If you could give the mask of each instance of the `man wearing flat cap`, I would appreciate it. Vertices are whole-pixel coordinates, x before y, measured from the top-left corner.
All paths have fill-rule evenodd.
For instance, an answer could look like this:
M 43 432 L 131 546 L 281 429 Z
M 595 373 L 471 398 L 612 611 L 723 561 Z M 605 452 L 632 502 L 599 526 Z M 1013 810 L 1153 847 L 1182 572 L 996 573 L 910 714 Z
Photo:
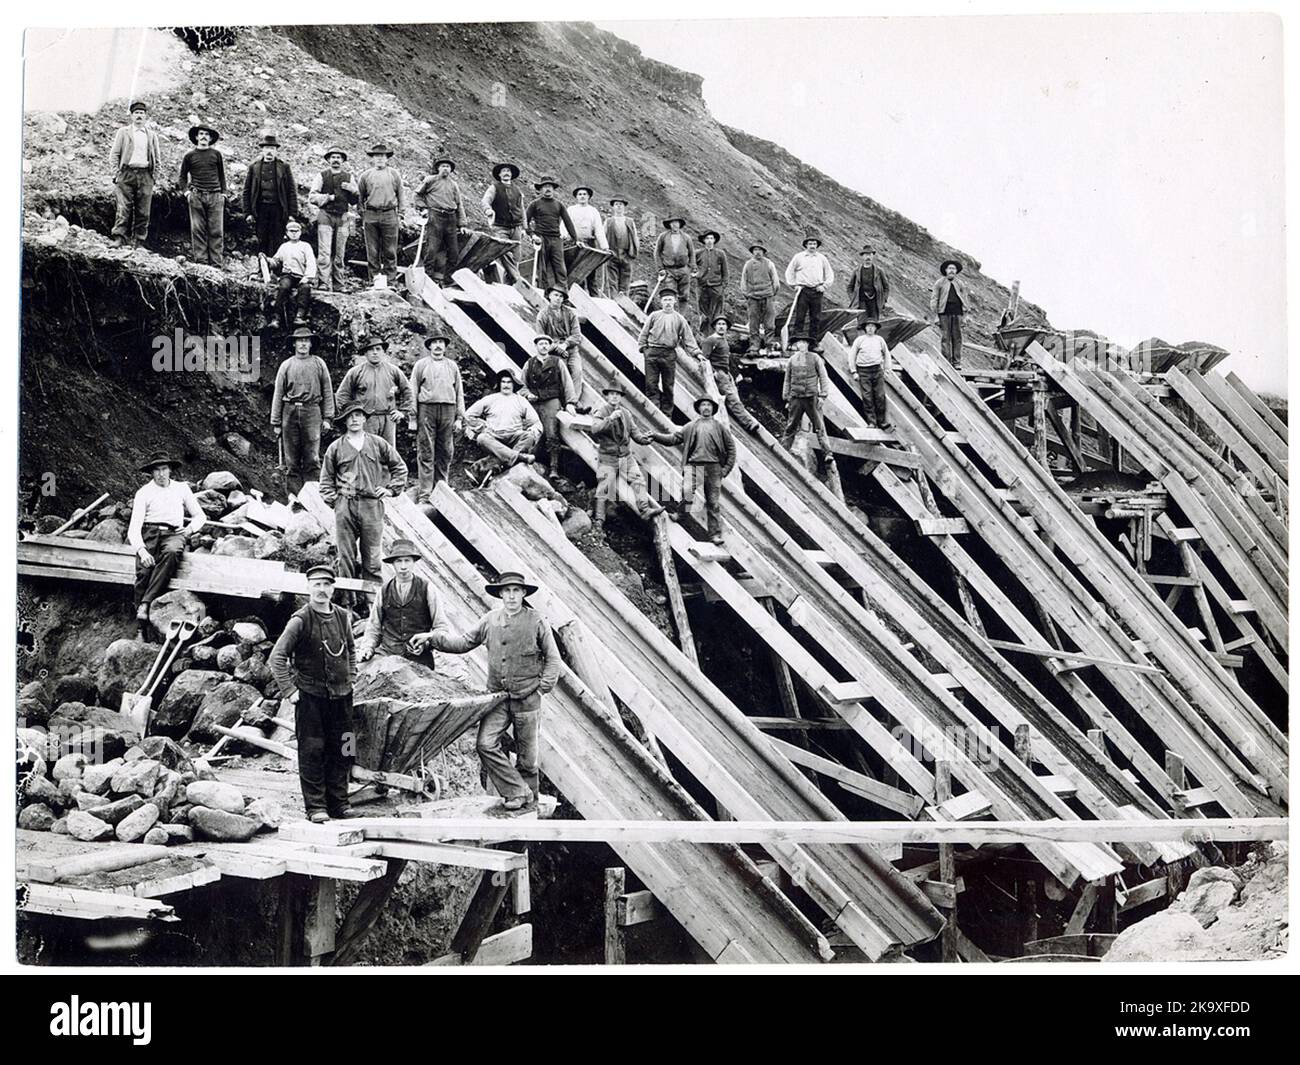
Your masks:
M 749 338 L 748 352 L 752 357 L 766 353 L 768 340 L 775 335 L 775 297 L 780 287 L 780 279 L 775 263 L 767 257 L 767 249 L 762 243 L 754 243 L 749 247 L 750 257 L 743 265 L 741 275 L 741 292 L 747 302 Z
M 260 142 L 260 157 L 248 167 L 242 194 L 243 211 L 248 222 L 255 227 L 258 248 L 261 253 L 268 256 L 273 255 L 283 240 L 287 221 L 298 214 L 296 185 L 288 163 L 278 158 L 278 138 L 267 133 Z
M 162 169 L 160 142 L 156 131 L 148 127 L 148 110 L 143 101 L 131 102 L 129 109 L 129 122 L 116 131 L 110 150 L 109 170 L 112 175 L 116 202 L 116 210 L 111 240 L 114 245 L 143 245 L 148 235 L 153 189 Z
M 399 422 L 405 420 L 409 427 L 416 417 L 414 394 L 410 383 L 398 365 L 388 357 L 388 343 L 381 338 L 372 335 L 364 343 L 361 357 L 345 374 L 336 392 L 335 405 L 340 410 L 355 404 L 361 405 L 367 414 L 366 431 L 384 438 L 390 446 L 396 447 L 396 429 Z
M 381 141 L 373 146 L 367 152 L 371 165 L 359 177 L 358 186 L 370 281 L 375 282 L 381 274 L 389 287 L 397 281 L 397 251 L 399 224 L 406 207 L 406 195 L 400 172 L 389 164 L 394 151 Z
M 519 166 L 509 162 L 501 162 L 492 168 L 493 182 L 484 193 L 481 204 L 493 235 L 501 240 L 509 242 L 511 246 L 497 262 L 499 277 L 504 271 L 504 283 L 514 284 L 520 280 L 518 261 L 520 245 L 524 238 L 525 213 L 522 192 L 516 182 L 520 174 Z
M 315 255 L 309 243 L 302 239 L 302 224 L 297 218 L 290 218 L 284 228 L 285 240 L 267 260 L 268 269 L 277 276 L 274 309 L 283 329 L 287 331 L 297 324 L 307 323 L 310 314 L 312 287 L 317 277 L 317 267 Z
M 890 293 L 890 283 L 887 275 L 877 262 L 874 247 L 867 243 L 860 249 L 860 263 L 848 279 L 847 292 L 853 308 L 866 312 L 867 318 L 878 319 L 885 315 Z
M 317 255 L 320 284 L 325 291 L 342 290 L 346 271 L 346 247 L 349 234 L 349 208 L 359 202 L 359 186 L 344 165 L 348 157 L 342 148 L 333 145 L 326 152 L 326 168 L 315 175 L 309 193 L 309 202 L 317 207 Z
M 328 428 L 335 412 L 334 392 L 329 371 L 323 359 L 312 353 L 313 334 L 308 326 L 300 326 L 293 333 L 294 354 L 281 362 L 277 370 L 271 409 L 272 430 L 280 440 L 282 461 L 286 469 L 286 487 L 290 494 L 299 494 L 305 482 L 320 480 L 320 442 L 323 429 Z
M 417 361 L 411 375 L 411 389 L 416 405 L 418 479 L 417 502 L 427 504 L 437 483 L 448 480 L 451 461 L 454 456 L 454 433 L 463 426 L 466 413 L 462 377 L 458 363 L 446 355 L 449 338 L 439 331 L 425 338 L 426 355 Z
M 467 231 L 467 221 L 461 189 L 455 175 L 455 162 L 447 157 L 434 160 L 434 172 L 427 176 L 415 192 L 415 204 L 428 213 L 424 239 L 423 265 L 431 278 L 439 285 L 448 285 L 460 259 L 460 236 Z
M 940 265 L 940 276 L 934 283 L 930 296 L 929 309 L 931 317 L 940 327 L 942 355 L 957 369 L 961 368 L 963 342 L 962 331 L 962 318 L 971 305 L 969 289 L 958 276 L 962 271 L 963 265 L 955 259 L 948 259 Z
M 308 818 L 313 824 L 352 816 L 348 794 L 348 785 L 356 744 L 353 723 L 352 691 L 357 669 L 357 655 L 349 612 L 332 604 L 336 576 L 332 567 L 322 564 L 307 569 L 309 601 L 291 616 L 270 654 L 268 663 L 283 701 L 297 703 L 294 715 L 300 783 Z
M 575 412 L 576 394 L 566 364 L 552 345 L 552 338 L 545 334 L 539 334 L 534 339 L 534 352 L 524 367 L 525 398 L 533 405 L 541 421 L 548 454 L 549 471 L 552 476 L 558 475 L 561 440 L 558 416 L 561 406 L 571 413 Z
M 597 412 L 589 425 L 575 423 L 575 427 L 591 435 L 598 449 L 597 484 L 594 505 L 593 522 L 597 530 L 603 532 L 609 506 L 620 499 L 620 489 L 625 488 L 631 493 L 634 505 L 641 517 L 648 520 L 663 512 L 664 508 L 651 500 L 647 491 L 645 476 L 631 450 L 630 443 L 647 444 L 654 440 L 650 434 L 636 428 L 623 404 L 625 394 L 621 385 L 613 383 L 600 390 L 607 404 Z
M 536 803 L 540 790 L 541 695 L 552 691 L 558 680 L 562 660 L 548 622 L 525 600 L 539 589 L 518 572 L 504 572 L 484 589 L 502 602 L 502 607 L 490 611 L 467 633 L 431 633 L 428 642 L 441 652 L 464 653 L 486 644 L 488 664 L 487 689 L 506 692 L 509 698 L 487 713 L 480 723 L 475 746 L 484 769 L 508 811 L 522 810 Z M 508 728 L 512 729 L 518 764 L 512 764 L 501 743 Z
M 393 575 L 384 582 L 374 602 L 357 650 L 359 660 L 364 662 L 376 654 L 395 655 L 426 660 L 424 664 L 433 665 L 432 654 L 426 655 L 432 633 L 447 631 L 436 592 L 431 584 L 415 572 L 415 565 L 422 559 L 412 540 L 398 539 L 382 560 L 393 567 Z
M 674 391 L 677 365 L 677 350 L 679 346 L 698 358 L 702 354 L 686 318 L 677 311 L 677 292 L 664 286 L 660 293 L 660 308 L 650 313 L 638 336 L 637 343 L 644 357 L 645 391 L 646 398 L 670 419 L 675 405 Z
M 550 337 L 557 351 L 566 361 L 568 370 L 573 386 L 574 401 L 581 397 L 585 376 L 581 346 L 582 336 L 580 322 L 575 310 L 568 302 L 566 290 L 554 284 L 545 290 L 547 304 L 539 314 L 537 320 L 538 331 Z
M 139 468 L 151 478 L 134 495 L 126 539 L 136 554 L 135 600 L 138 620 L 147 622 L 150 603 L 165 591 L 185 551 L 187 540 L 201 530 L 206 516 L 188 483 L 171 479 L 172 472 L 179 470 L 181 463 L 163 451 L 154 452 Z M 185 525 L 187 515 L 191 521 Z
M 189 137 L 195 147 L 186 153 L 182 159 L 177 186 L 178 190 L 186 193 L 191 229 L 191 261 L 221 268 L 224 262 L 223 246 L 225 199 L 227 188 L 223 154 L 215 146 L 220 136 L 216 129 L 203 123 L 190 128 Z

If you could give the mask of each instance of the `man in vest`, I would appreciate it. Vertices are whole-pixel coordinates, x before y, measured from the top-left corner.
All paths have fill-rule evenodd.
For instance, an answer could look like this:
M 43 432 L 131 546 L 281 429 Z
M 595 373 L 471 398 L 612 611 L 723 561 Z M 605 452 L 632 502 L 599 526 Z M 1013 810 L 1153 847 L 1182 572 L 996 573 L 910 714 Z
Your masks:
M 484 193 L 482 205 L 493 235 L 504 241 L 508 241 L 511 246 L 497 262 L 499 277 L 504 271 L 504 283 L 515 284 L 521 277 L 518 265 L 519 247 L 524 238 L 524 225 L 525 219 L 522 193 L 515 182 L 520 175 L 520 168 L 513 163 L 503 162 L 496 165 L 492 171 L 493 182 Z
M 223 154 L 214 147 L 219 138 L 219 132 L 211 126 L 199 124 L 189 128 L 189 139 L 196 146 L 183 157 L 177 184 L 178 191 L 185 192 L 189 211 L 191 234 L 191 261 L 221 268 L 224 262 L 224 223 L 226 180 Z
M 609 250 L 603 221 L 598 210 L 590 201 L 594 193 L 591 187 L 579 186 L 572 191 L 576 201 L 568 210 L 576 231 L 578 244 L 593 245 L 602 250 Z M 600 276 L 604 270 L 598 269 L 591 272 L 582 284 L 583 289 L 595 296 L 601 296 Z
M 387 341 L 372 335 L 366 342 L 362 351 L 364 358 L 353 365 L 344 376 L 335 394 L 335 405 L 340 410 L 355 404 L 362 406 L 367 414 L 366 431 L 381 436 L 392 446 L 396 447 L 396 428 L 399 421 L 406 420 L 409 426 L 416 418 L 415 402 L 411 384 L 396 363 L 387 358 Z
M 357 658 L 364 663 L 376 654 L 395 655 L 418 659 L 425 658 L 430 637 L 436 632 L 447 632 L 447 627 L 441 616 L 437 595 L 432 585 L 413 570 L 422 557 L 411 540 L 398 539 L 382 561 L 393 566 L 394 575 L 384 582 L 374 602 L 362 637 L 358 644 Z M 428 655 L 425 664 L 433 665 L 432 656 Z
M 415 203 L 427 212 L 423 265 L 436 283 L 444 286 L 450 283 L 451 276 L 458 267 L 461 253 L 460 236 L 467 231 L 467 221 L 461 189 L 455 175 L 455 161 L 441 157 L 433 162 L 434 172 L 425 178 L 415 193 Z
M 710 327 L 723 310 L 725 290 L 729 275 L 728 260 L 725 253 L 716 247 L 722 236 L 718 231 L 708 230 L 700 235 L 701 247 L 696 257 L 693 275 L 699 286 L 700 329 Z
M 790 449 L 806 415 L 811 423 L 826 460 L 830 461 L 831 453 L 828 437 L 822 413 L 822 404 L 829 392 L 829 380 L 825 362 L 816 349 L 810 350 L 810 336 L 799 335 L 791 338 L 793 349 L 785 368 L 782 395 L 787 404 L 787 420 L 782 439 L 783 447 Z
M 585 377 L 581 349 L 581 326 L 576 312 L 568 302 L 566 291 L 558 286 L 551 286 L 546 291 L 547 306 L 540 312 L 537 321 L 538 331 L 550 337 L 559 354 L 565 358 L 572 383 L 575 402 L 580 398 Z
M 637 344 L 644 357 L 645 375 L 645 394 L 648 400 L 671 419 L 675 403 L 674 392 L 677 363 L 677 350 L 679 346 L 698 357 L 700 349 L 687 321 L 676 309 L 677 294 L 674 289 L 662 289 L 660 295 L 661 308 L 650 313 L 638 336 Z
M 692 238 L 684 231 L 685 219 L 680 217 L 671 217 L 663 221 L 665 232 L 660 235 L 656 243 L 654 254 L 656 269 L 663 279 L 663 290 L 671 289 L 676 295 L 683 310 L 688 306 L 690 298 L 692 269 L 695 261 L 695 247 Z
M 607 275 L 606 290 L 615 294 L 629 292 L 632 269 L 632 264 L 639 254 L 639 237 L 636 223 L 625 214 L 629 202 L 620 195 L 610 199 L 611 214 L 605 223 L 606 244 L 612 256 L 606 265 Z
M 535 351 L 524 367 L 525 399 L 531 402 L 540 419 L 548 453 L 549 471 L 552 476 L 557 475 L 561 445 L 558 413 L 562 405 L 571 413 L 576 413 L 576 397 L 573 384 L 566 365 L 553 348 L 551 337 L 541 333 L 534 338 Z
M 109 169 L 113 182 L 116 201 L 116 209 L 111 241 L 115 245 L 143 245 L 148 235 L 153 189 L 162 168 L 160 144 L 157 132 L 147 127 L 148 113 L 146 105 L 137 99 L 129 106 L 129 123 L 119 128 L 115 134 L 110 151 Z
M 136 574 L 134 587 L 137 616 L 142 628 L 148 619 L 150 603 L 166 590 L 185 550 L 188 539 L 201 530 L 206 516 L 187 482 L 172 480 L 171 473 L 182 465 L 164 452 L 156 452 L 139 469 L 151 477 L 135 494 L 127 532 L 127 541 L 136 553 Z M 187 515 L 190 519 L 189 524 L 184 524 Z
M 731 323 L 725 315 L 719 315 L 713 320 L 713 332 L 702 341 L 699 363 L 703 377 L 705 365 L 711 366 L 714 383 L 724 402 L 727 411 L 732 420 L 751 433 L 757 433 L 759 426 L 757 419 L 747 409 L 740 398 L 733 371 L 731 360 L 732 356 L 727 334 Z
M 876 262 L 874 248 L 867 243 L 860 251 L 860 263 L 849 278 L 847 292 L 853 308 L 864 311 L 869 319 L 878 319 L 885 315 L 890 292 L 889 278 Z
M 961 368 L 963 340 L 962 335 L 962 318 L 971 305 L 968 287 L 958 277 L 963 268 L 962 264 L 954 259 L 944 260 L 940 267 L 941 276 L 935 282 L 930 295 L 929 307 L 931 318 L 940 326 L 942 355 L 957 369 Z
M 603 533 L 609 505 L 618 501 L 620 487 L 625 486 L 631 491 L 636 509 L 643 519 L 650 520 L 664 511 L 663 507 L 652 501 L 648 494 L 643 470 L 631 453 L 630 441 L 645 445 L 654 439 L 650 434 L 635 428 L 627 411 L 623 406 L 624 390 L 616 383 L 601 389 L 606 405 L 588 425 L 576 424 L 576 428 L 591 435 L 598 447 L 597 485 L 594 506 L 593 522 L 597 531 Z
M 481 397 L 465 412 L 466 435 L 503 466 L 510 466 L 518 462 L 534 462 L 534 452 L 542 434 L 542 426 L 536 411 L 518 391 L 518 382 L 512 370 L 504 369 L 497 374 L 498 391 Z
M 446 357 L 448 338 L 439 332 L 426 338 L 425 343 L 428 354 L 417 362 L 413 370 L 410 383 L 416 406 L 418 480 L 417 503 L 427 503 L 436 484 L 447 480 L 454 451 L 454 433 L 463 426 L 466 413 L 461 372 L 457 361 Z
M 750 356 L 766 354 L 768 339 L 775 334 L 775 298 L 780 286 L 780 278 L 776 266 L 767 256 L 767 249 L 760 243 L 755 243 L 748 249 L 751 256 L 743 265 L 741 277 L 741 291 L 747 302 Z
M 377 283 L 380 276 L 385 278 L 384 284 L 391 286 L 397 280 L 397 250 L 399 223 L 406 207 L 405 192 L 400 172 L 389 164 L 394 152 L 382 142 L 372 146 L 368 153 L 371 167 L 362 173 L 358 182 L 358 192 L 371 283 Z
M 332 603 L 336 575 L 330 566 L 321 564 L 308 568 L 309 602 L 291 616 L 270 655 L 269 665 L 284 702 L 297 702 L 294 716 L 300 784 L 308 818 L 313 824 L 352 816 L 348 795 L 348 783 L 356 746 L 352 715 L 352 693 L 357 663 L 350 614 Z
M 242 194 L 242 205 L 247 222 L 255 227 L 258 250 L 267 257 L 273 255 L 283 240 L 286 222 L 298 214 L 296 185 L 288 163 L 278 158 L 279 145 L 276 136 L 268 134 L 260 142 L 261 156 L 248 167 Z
M 535 274 L 538 285 L 544 289 L 554 286 L 567 293 L 568 281 L 561 225 L 573 241 L 577 242 L 577 232 L 568 210 L 555 195 L 559 182 L 553 177 L 545 176 L 534 185 L 541 195 L 529 204 L 525 211 L 526 228 L 532 236 L 538 259 Z
M 307 481 L 320 481 L 320 443 L 322 431 L 330 426 L 335 407 L 333 387 L 328 369 L 323 359 L 312 353 L 313 332 L 304 325 L 295 330 L 293 336 L 294 354 L 280 363 L 276 376 L 270 415 L 273 433 L 280 439 L 282 459 L 286 469 L 286 486 L 289 494 L 298 494 Z
M 562 661 L 549 624 L 525 599 L 539 589 L 517 572 L 505 572 L 484 587 L 487 593 L 502 600 L 502 607 L 489 612 L 467 633 L 432 633 L 427 641 L 443 652 L 464 653 L 486 644 L 488 661 L 487 689 L 506 692 L 508 697 L 481 720 L 475 746 L 484 769 L 508 811 L 519 811 L 536 803 L 540 790 L 540 740 L 541 696 L 556 687 Z M 512 727 L 518 765 L 513 765 L 503 748 L 502 738 Z
M 715 544 L 724 545 L 721 520 L 721 485 L 736 463 L 735 441 L 727 426 L 715 418 L 716 404 L 710 396 L 699 396 L 694 405 L 698 417 L 686 426 L 667 432 L 653 432 L 650 437 L 657 442 L 669 446 L 682 445 L 682 480 L 681 499 L 674 515 L 679 520 L 689 512 L 701 482 L 704 489 L 708 535 Z
M 346 247 L 349 234 L 349 207 L 359 202 L 359 188 L 351 173 L 343 168 L 348 153 L 338 147 L 330 147 L 326 154 L 327 169 L 317 172 L 309 192 L 309 202 L 320 208 L 317 218 L 317 254 L 320 283 L 325 291 L 343 290 L 346 270 Z
M 811 232 L 803 242 L 803 250 L 795 255 L 788 264 L 785 276 L 786 283 L 796 289 L 791 334 L 805 332 L 813 343 L 820 339 L 820 321 L 824 294 L 834 280 L 834 274 L 828 259 L 821 251 L 821 238 Z
M 406 482 L 408 469 L 395 448 L 382 437 L 366 431 L 367 411 L 360 403 L 339 410 L 338 417 L 347 431 L 329 446 L 322 462 L 320 492 L 322 500 L 334 509 L 337 553 L 343 576 L 350 578 L 360 575 L 366 581 L 377 585 L 381 578 L 380 556 L 384 514 L 383 499 L 401 494 Z M 362 615 L 370 609 L 367 593 L 355 594 L 355 606 Z
M 317 276 L 316 259 L 309 243 L 303 240 L 301 223 L 291 218 L 285 227 L 285 240 L 268 260 L 268 268 L 278 276 L 274 306 L 275 315 L 286 332 L 295 322 L 304 323 L 309 319 L 312 286 Z

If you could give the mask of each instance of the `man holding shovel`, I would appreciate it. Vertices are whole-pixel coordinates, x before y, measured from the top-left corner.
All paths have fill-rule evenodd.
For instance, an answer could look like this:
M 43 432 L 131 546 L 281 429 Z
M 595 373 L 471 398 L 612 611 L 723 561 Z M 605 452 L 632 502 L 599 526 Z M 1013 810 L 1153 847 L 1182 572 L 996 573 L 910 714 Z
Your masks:
M 136 553 L 135 600 L 138 620 L 144 625 L 148 620 L 150 603 L 165 591 L 186 548 L 187 541 L 204 526 L 205 515 L 189 484 L 171 479 L 172 470 L 180 467 L 180 462 L 159 450 L 140 466 L 141 471 L 150 475 L 150 480 L 135 492 L 126 539 Z M 191 520 L 188 525 L 182 525 L 187 514 Z
M 821 238 L 810 232 L 803 242 L 803 251 L 795 254 L 786 268 L 785 282 L 796 289 L 794 300 L 786 325 L 788 331 L 792 320 L 794 333 L 806 333 L 814 345 L 820 338 L 820 324 L 824 292 L 834 283 L 834 273 L 829 261 L 821 251 Z
M 567 293 L 568 279 L 561 225 L 575 244 L 579 241 L 577 232 L 568 210 L 555 195 L 558 188 L 558 180 L 549 176 L 544 176 L 534 185 L 541 195 L 527 206 L 525 216 L 528 231 L 533 237 L 536 250 L 534 286 L 538 283 L 536 265 L 540 264 L 540 283 L 542 287 L 558 287 Z
M 479 725 L 476 747 L 483 768 L 508 810 L 519 811 L 536 804 L 540 787 L 539 754 L 540 742 L 541 695 L 553 690 L 559 677 L 561 658 L 548 622 L 525 600 L 539 589 L 518 572 L 506 572 L 485 586 L 486 593 L 502 600 L 502 607 L 488 612 L 473 629 L 465 633 L 431 632 L 426 641 L 439 651 L 464 654 L 486 643 L 488 663 L 487 690 L 507 692 L 507 699 L 487 713 Z M 512 764 L 501 743 L 505 734 L 512 727 L 518 766 Z

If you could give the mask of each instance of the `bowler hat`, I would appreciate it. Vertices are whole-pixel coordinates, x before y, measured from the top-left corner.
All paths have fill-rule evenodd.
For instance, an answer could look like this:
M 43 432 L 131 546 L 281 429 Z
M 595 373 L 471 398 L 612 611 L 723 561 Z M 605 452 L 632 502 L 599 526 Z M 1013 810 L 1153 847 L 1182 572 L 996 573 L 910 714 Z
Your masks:
M 963 264 L 959 261 L 955 259 L 945 259 L 940 265 L 940 274 L 946 274 L 947 268 L 950 264 L 956 266 L 958 273 L 962 272 L 963 268 Z
M 377 347 L 387 350 L 388 342 L 380 337 L 371 335 L 362 345 L 361 350 L 363 354 Z
M 197 144 L 197 136 L 199 132 L 207 132 L 209 135 L 210 146 L 215 144 L 219 139 L 219 134 L 217 130 L 208 125 L 200 123 L 191 127 L 188 132 L 188 136 L 192 143 Z
M 300 326 L 294 329 L 291 339 L 295 340 L 300 339 L 314 339 L 314 333 L 309 326 Z
M 678 216 L 672 216 L 664 219 L 662 223 L 664 228 L 669 228 L 671 222 L 676 221 L 680 223 L 684 226 L 686 221 L 685 218 Z
M 145 472 L 151 472 L 156 466 L 163 465 L 167 465 L 173 468 L 179 468 L 182 464 L 180 461 L 169 456 L 166 451 L 159 450 L 152 453 L 146 461 L 139 466 L 140 471 Z
M 622 203 L 625 207 L 630 205 L 629 200 L 625 197 L 621 195 L 616 195 L 609 200 L 610 207 L 617 203 Z
M 767 253 L 768 249 L 763 243 L 752 243 L 748 249 L 751 253 L 757 249 Z
M 507 169 L 511 171 L 512 180 L 517 179 L 521 172 L 519 167 L 512 163 L 506 162 L 502 162 L 493 167 L 491 172 L 494 179 L 499 180 L 501 175 L 502 171 Z
M 435 332 L 435 333 L 425 338 L 424 343 L 425 347 L 429 348 L 432 342 L 439 340 L 449 344 L 450 342 L 450 338 L 440 332 Z
M 575 196 L 581 191 L 586 191 L 589 197 L 594 196 L 594 190 L 589 186 L 583 185 L 579 185 L 572 190 L 572 194 Z
M 391 157 L 394 153 L 392 149 L 383 142 L 378 142 L 368 149 L 366 154 L 371 157 L 379 155 L 383 155 Z
M 711 235 L 714 237 L 716 243 L 721 241 L 722 236 L 717 230 L 706 230 L 699 234 L 699 240 L 703 243 L 704 238 Z
M 697 397 L 694 403 L 694 408 L 697 414 L 700 413 L 700 407 L 703 403 L 707 403 L 711 404 L 715 413 L 718 408 L 718 402 L 711 396 L 706 394 Z
M 408 539 L 397 539 L 388 553 L 383 556 L 383 562 L 390 563 L 399 558 L 409 557 L 418 560 L 423 557 L 412 541 Z
M 277 137 L 272 134 L 265 134 L 262 138 L 259 144 L 260 147 L 280 147 Z
M 514 586 L 523 587 L 525 596 L 530 595 L 538 591 L 539 586 L 530 582 L 520 573 L 516 571 L 506 571 L 499 574 L 495 581 L 489 582 L 484 586 L 487 593 L 495 597 L 500 598 L 502 590 L 507 587 Z
M 336 580 L 335 568 L 331 565 L 326 563 L 318 563 L 311 566 L 304 572 L 308 582 L 319 575 L 327 578 L 332 582 Z
M 535 189 L 541 190 L 545 186 L 549 184 L 553 187 L 558 189 L 559 185 L 558 179 L 548 175 L 543 175 L 534 185 Z
M 442 163 L 446 163 L 454 173 L 456 166 L 455 161 L 445 157 L 435 158 L 432 163 L 432 166 L 435 172 Z
M 336 146 L 332 146 L 324 152 L 324 157 L 327 161 L 331 156 L 336 154 L 341 156 L 344 162 L 348 159 L 348 154 L 340 147 Z
M 348 417 L 353 413 L 361 413 L 368 416 L 368 414 L 363 403 L 359 402 L 354 402 L 344 406 L 341 410 L 337 411 L 334 420 L 342 424 L 346 427 Z
M 715 325 L 720 321 L 726 323 L 728 329 L 732 323 L 728 316 L 724 315 L 716 315 L 710 322 L 711 325 Z

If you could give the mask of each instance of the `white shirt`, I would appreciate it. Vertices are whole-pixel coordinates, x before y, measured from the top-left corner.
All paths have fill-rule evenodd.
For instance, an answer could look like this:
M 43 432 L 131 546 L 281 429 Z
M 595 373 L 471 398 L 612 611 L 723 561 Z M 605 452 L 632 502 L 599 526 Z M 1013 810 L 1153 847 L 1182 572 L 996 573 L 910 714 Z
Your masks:
M 280 262 L 285 272 L 306 280 L 314 280 L 317 274 L 317 264 L 315 255 L 310 245 L 304 240 L 286 240 L 278 249 L 273 259 Z
M 864 334 L 854 340 L 850 353 L 853 357 L 855 367 L 859 370 L 876 367 L 883 364 L 888 351 L 887 345 L 883 337 L 878 334 Z
M 163 524 L 179 530 L 185 522 L 186 513 L 193 519 L 191 531 L 196 531 L 203 523 L 205 515 L 189 484 L 182 481 L 170 480 L 166 486 L 160 486 L 151 480 L 135 492 L 127 535 L 128 543 L 138 551 L 143 547 L 142 528 L 145 524 Z
M 801 251 L 793 256 L 787 268 L 785 276 L 786 283 L 791 286 L 800 286 L 806 288 L 829 287 L 834 282 L 834 273 L 827 258 L 819 251 Z
M 580 241 L 596 241 L 598 247 L 607 251 L 608 246 L 601 217 L 598 209 L 589 203 L 569 205 L 567 209 Z

